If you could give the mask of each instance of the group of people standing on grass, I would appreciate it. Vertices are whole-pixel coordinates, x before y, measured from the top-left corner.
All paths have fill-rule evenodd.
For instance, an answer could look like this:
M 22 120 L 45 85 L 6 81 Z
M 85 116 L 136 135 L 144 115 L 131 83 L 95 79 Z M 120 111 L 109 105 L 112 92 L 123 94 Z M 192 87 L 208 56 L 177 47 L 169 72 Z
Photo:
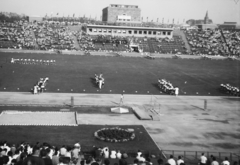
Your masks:
M 36 94 L 43 93 L 47 84 L 47 81 L 50 79 L 47 77 L 45 78 L 40 78 L 40 80 L 36 83 L 38 84 L 34 85 L 33 90 L 33 94 Z
M 38 64 L 45 65 L 52 65 L 56 64 L 56 60 L 50 60 L 34 59 L 17 59 L 11 58 L 11 59 L 10 63 L 13 64 L 27 64 L 40 65 Z
M 158 85 L 163 92 L 171 95 L 176 95 L 177 97 L 179 93 L 179 89 L 178 86 L 174 87 L 170 82 L 164 79 L 158 79 Z
M 238 87 L 231 86 L 230 84 L 221 84 L 220 86 L 220 90 L 223 92 L 233 96 L 240 96 L 240 91 Z
M 103 77 L 103 74 L 98 74 L 100 75 L 95 74 L 95 79 L 96 83 L 99 87 L 101 89 L 102 85 L 103 87 L 105 83 L 104 79 L 105 80 Z

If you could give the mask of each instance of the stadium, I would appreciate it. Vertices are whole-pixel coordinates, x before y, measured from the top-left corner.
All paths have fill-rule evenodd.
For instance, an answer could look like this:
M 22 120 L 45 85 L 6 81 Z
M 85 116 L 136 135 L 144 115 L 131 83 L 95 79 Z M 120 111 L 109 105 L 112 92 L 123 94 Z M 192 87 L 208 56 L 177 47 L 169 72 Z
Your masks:
M 162 165 L 185 164 L 189 165 L 221 163 L 240 164 L 240 102 L 239 98 L 240 70 L 240 32 L 238 23 L 226 23 L 222 25 L 213 25 L 207 13 L 201 24 L 186 27 L 176 23 L 167 24 L 163 22 L 143 21 L 141 5 L 111 4 L 102 9 L 101 20 L 83 17 L 70 16 L 60 17 L 57 12 L 56 16 L 31 17 L 1 13 L 0 18 L 0 165 L 27 165 L 31 164 L 42 165 L 74 164 L 79 165 L 100 165 L 105 164 L 124 165 L 131 164 L 140 165 L 145 164 Z

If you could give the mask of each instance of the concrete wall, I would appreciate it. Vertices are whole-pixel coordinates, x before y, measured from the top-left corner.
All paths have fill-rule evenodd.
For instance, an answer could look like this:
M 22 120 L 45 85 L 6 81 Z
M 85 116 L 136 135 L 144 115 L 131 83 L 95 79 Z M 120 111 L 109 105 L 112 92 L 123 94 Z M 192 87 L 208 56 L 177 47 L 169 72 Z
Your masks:
M 126 14 L 127 15 L 131 16 L 131 21 L 141 21 L 141 10 L 138 8 L 129 8 L 131 9 L 125 8 L 117 8 L 109 7 L 108 10 L 108 22 L 115 22 L 117 20 L 117 16 L 120 15 Z

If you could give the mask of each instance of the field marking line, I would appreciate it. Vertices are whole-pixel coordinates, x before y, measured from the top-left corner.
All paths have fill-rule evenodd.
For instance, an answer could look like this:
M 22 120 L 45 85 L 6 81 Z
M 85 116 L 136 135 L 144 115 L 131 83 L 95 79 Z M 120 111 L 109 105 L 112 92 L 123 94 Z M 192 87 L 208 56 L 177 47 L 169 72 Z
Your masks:
M 206 82 L 206 81 L 195 77 L 191 75 L 184 72 L 180 72 L 183 74 L 185 74 L 185 75 L 197 80 L 204 83 L 209 85 L 213 87 L 214 87 L 216 86 L 211 83 Z

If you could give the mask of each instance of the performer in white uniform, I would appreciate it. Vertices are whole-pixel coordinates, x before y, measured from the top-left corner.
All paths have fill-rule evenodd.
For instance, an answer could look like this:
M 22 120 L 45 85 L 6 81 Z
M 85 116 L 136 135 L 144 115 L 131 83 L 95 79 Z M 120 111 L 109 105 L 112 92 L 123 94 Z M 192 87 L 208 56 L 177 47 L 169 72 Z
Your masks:
M 176 85 L 175 90 L 175 96 L 178 96 L 179 92 L 179 89 Z

